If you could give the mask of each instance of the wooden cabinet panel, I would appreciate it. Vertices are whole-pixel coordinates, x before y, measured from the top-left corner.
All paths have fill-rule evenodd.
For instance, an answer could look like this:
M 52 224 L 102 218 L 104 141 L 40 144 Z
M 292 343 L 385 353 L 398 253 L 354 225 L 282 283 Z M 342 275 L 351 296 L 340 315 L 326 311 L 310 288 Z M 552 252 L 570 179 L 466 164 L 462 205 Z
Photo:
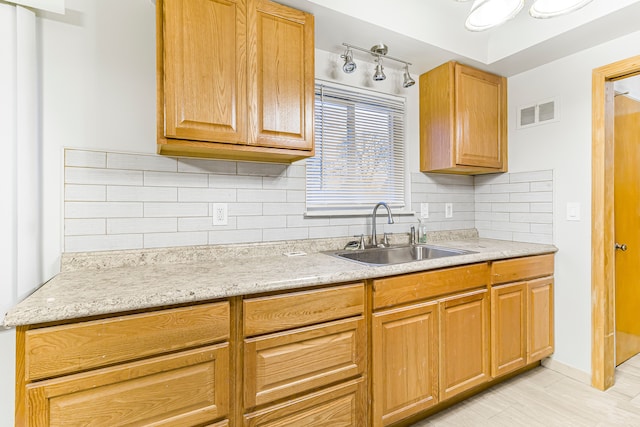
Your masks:
M 362 314 L 364 310 L 364 283 L 340 286 L 248 299 L 243 302 L 244 319 L 243 323 L 245 336 L 250 336 L 284 330 Z
M 455 71 L 455 80 L 456 154 L 456 164 L 466 166 L 477 166 L 502 170 L 504 160 L 502 150 L 506 149 L 506 145 L 502 141 L 506 136 L 506 107 L 506 83 L 504 78 L 465 66 L 461 64 L 456 64 Z
M 552 276 L 554 272 L 554 254 L 543 254 L 545 255 L 532 256 L 505 260 L 497 261 L 491 263 L 491 283 L 496 284 L 520 281 L 537 277 Z
M 439 296 L 476 288 L 488 285 L 488 267 L 486 263 L 482 263 L 438 270 L 430 271 L 374 280 L 374 309 L 427 299 Z
M 119 317 L 37 329 L 27 330 L 25 336 L 25 377 L 26 381 L 62 375 L 154 355 L 227 340 L 229 336 L 230 322 L 228 301 Z
M 539 360 L 552 354 L 554 350 L 553 286 L 553 277 L 547 277 L 528 282 L 528 328 L 529 332 L 528 351 L 528 358 L 527 363 L 531 363 L 535 361 Z
M 493 288 L 491 292 L 491 320 L 492 376 L 495 378 L 525 366 L 527 362 L 527 329 L 526 325 L 527 315 L 527 283 L 520 282 Z
M 287 162 L 313 156 L 314 60 L 314 19 L 312 15 L 268 0 L 157 0 L 157 122 L 158 150 L 160 154 L 218 158 L 232 160 Z
M 108 427 L 129 425 L 188 426 L 209 422 L 226 417 L 229 410 L 229 356 L 228 343 L 218 345 L 121 365 L 34 383 L 27 385 L 29 425 L 38 426 L 103 426 Z
M 231 143 L 245 142 L 247 129 L 246 64 L 246 33 L 245 0 L 163 0 L 159 6 L 164 8 L 162 15 L 163 22 L 164 70 L 165 133 L 167 137 Z
M 385 426 L 417 413 L 432 406 L 438 402 L 438 301 L 433 301 L 385 311 L 373 314 L 372 327 L 373 367 L 372 373 L 373 391 L 373 426 Z
M 367 413 L 366 409 L 367 399 L 365 381 L 362 378 L 321 390 L 266 409 L 245 415 L 244 420 L 245 427 L 339 427 L 365 427 L 367 423 Z
M 440 399 L 444 400 L 464 391 L 490 380 L 489 363 L 489 327 L 488 292 L 484 290 L 472 293 L 454 297 L 439 302 L 440 320 Z
M 245 340 L 244 354 L 245 370 L 245 407 L 250 408 L 307 391 L 364 374 L 366 366 L 366 335 L 365 322 L 362 316 L 357 317 L 308 327 Z
M 424 172 L 436 172 L 468 174 L 507 172 L 507 83 L 505 78 L 466 66 L 452 61 L 420 75 L 420 169 Z
M 249 144 L 270 147 L 309 150 L 313 150 L 314 59 L 314 27 L 313 16 L 266 0 L 249 0 L 249 75 L 250 135 Z M 250 6 L 255 1 L 255 7 Z

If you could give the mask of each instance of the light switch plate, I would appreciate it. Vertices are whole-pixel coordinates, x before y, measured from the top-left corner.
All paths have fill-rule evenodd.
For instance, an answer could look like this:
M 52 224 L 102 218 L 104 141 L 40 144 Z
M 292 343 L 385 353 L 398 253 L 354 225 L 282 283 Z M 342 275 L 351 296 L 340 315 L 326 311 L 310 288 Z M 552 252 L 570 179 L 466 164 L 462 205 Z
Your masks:
M 581 220 L 580 209 L 580 204 L 576 202 L 568 202 L 567 204 L 567 208 L 566 217 L 567 221 L 579 221 Z
M 445 218 L 452 218 L 453 216 L 453 210 L 452 203 L 445 203 Z

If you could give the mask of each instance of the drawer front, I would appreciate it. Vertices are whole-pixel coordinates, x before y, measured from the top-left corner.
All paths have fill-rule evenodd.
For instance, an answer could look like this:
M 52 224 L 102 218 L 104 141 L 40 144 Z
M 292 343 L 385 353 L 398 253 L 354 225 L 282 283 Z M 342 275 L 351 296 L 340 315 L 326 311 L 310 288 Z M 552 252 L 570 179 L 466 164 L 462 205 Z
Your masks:
M 295 399 L 280 405 L 275 405 L 264 410 L 245 415 L 244 420 L 244 427 L 259 427 L 263 426 L 276 427 L 363 427 L 367 425 L 365 384 L 363 379 L 358 379 Z
M 200 425 L 225 418 L 229 411 L 229 352 L 228 343 L 216 345 L 112 367 L 29 384 L 27 389 L 29 425 L 76 426 L 103 426 L 108 427 L 124 425 L 183 426 Z
M 374 309 L 427 299 L 447 294 L 459 292 L 488 285 L 488 267 L 486 263 L 481 263 L 446 269 L 411 274 L 383 279 L 374 280 Z
M 493 262 L 491 266 L 491 280 L 493 284 L 506 283 L 541 277 L 554 275 L 554 254 L 546 254 L 535 256 L 518 258 Z
M 247 299 L 243 301 L 244 323 L 244 336 L 250 336 L 290 329 L 348 317 L 364 313 L 364 283 L 356 284 L 263 297 Z
M 178 350 L 215 343 L 228 339 L 230 323 L 228 302 L 215 303 L 112 318 L 38 329 L 28 330 L 25 335 L 25 379 L 29 381 L 63 375 Z
M 245 407 L 250 408 L 340 381 L 355 377 L 364 373 L 366 360 L 366 339 L 364 317 L 351 318 L 311 327 L 245 340 L 244 351 L 245 371 Z

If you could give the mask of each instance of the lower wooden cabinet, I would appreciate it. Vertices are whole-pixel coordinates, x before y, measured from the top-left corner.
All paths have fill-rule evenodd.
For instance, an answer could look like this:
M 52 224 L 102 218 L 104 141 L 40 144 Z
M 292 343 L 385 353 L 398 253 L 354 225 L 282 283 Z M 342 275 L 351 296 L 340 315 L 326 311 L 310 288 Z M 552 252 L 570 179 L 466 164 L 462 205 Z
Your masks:
M 367 398 L 366 383 L 363 377 L 355 380 L 350 381 L 296 398 L 291 399 L 284 403 L 244 415 L 244 427 L 291 427 L 295 426 L 304 427 L 367 427 Z
M 250 408 L 293 396 L 341 381 L 364 375 L 366 363 L 366 329 L 363 315 L 351 318 L 245 340 L 244 349 L 244 394 L 245 408 Z
M 372 368 L 373 396 L 373 426 L 388 425 L 429 408 L 438 402 L 438 304 L 436 300 L 404 307 L 373 313 L 372 332 L 373 364 Z
M 527 363 L 531 363 L 539 360 L 552 354 L 554 349 L 553 286 L 554 282 L 552 277 L 547 277 L 528 282 L 527 306 L 528 308 L 528 330 Z
M 229 345 L 223 344 L 149 359 L 33 383 L 26 387 L 28 425 L 39 426 L 102 426 L 106 427 L 130 425 L 185 426 L 196 425 L 227 417 L 229 411 Z
M 523 281 L 493 288 L 491 298 L 491 314 L 492 324 L 491 331 L 492 353 L 492 376 L 495 378 L 525 366 L 527 362 L 527 285 Z
M 444 400 L 490 380 L 489 363 L 489 300 L 487 290 L 481 290 L 473 293 L 452 297 L 440 302 L 440 359 L 443 365 L 440 371 L 440 398 Z

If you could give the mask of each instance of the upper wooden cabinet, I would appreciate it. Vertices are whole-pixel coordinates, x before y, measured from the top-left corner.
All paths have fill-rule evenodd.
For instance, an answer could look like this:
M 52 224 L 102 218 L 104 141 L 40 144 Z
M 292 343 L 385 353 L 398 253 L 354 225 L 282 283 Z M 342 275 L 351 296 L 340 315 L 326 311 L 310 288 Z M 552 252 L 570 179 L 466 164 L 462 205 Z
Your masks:
M 158 0 L 157 5 L 157 56 L 158 152 L 162 154 L 220 158 L 225 159 L 288 162 L 313 155 L 314 49 L 314 20 L 312 15 L 266 0 Z
M 507 172 L 507 90 L 505 78 L 478 70 L 455 62 L 448 62 L 420 76 L 420 167 L 422 172 L 433 172 L 467 174 L 477 174 L 503 172 Z

